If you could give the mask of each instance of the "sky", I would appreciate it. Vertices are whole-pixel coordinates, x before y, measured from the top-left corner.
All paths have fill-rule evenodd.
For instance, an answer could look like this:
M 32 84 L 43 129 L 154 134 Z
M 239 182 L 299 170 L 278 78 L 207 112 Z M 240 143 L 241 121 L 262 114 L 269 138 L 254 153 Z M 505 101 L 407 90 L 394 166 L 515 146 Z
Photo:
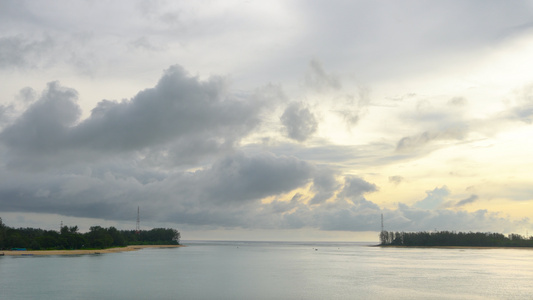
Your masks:
M 95 225 L 134 230 L 139 206 L 141 228 L 168 227 L 179 229 L 184 240 L 375 241 L 378 237 L 382 214 L 386 231 L 420 231 L 449 230 L 533 234 L 533 155 L 533 2 L 481 0 L 419 1 L 229 1 L 45 1 L 0 0 L 0 217 L 7 226 L 58 229 L 61 223 L 86 230 Z

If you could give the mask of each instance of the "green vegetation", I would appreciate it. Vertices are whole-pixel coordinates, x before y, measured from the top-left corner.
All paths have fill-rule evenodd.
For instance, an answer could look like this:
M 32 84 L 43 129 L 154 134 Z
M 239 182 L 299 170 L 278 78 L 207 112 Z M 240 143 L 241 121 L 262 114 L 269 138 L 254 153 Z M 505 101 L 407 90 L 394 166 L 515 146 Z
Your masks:
M 533 247 L 533 237 L 526 238 L 517 234 L 510 234 L 506 236 L 498 233 L 468 232 L 469 233 L 444 231 L 436 232 L 394 232 L 382 231 L 380 234 L 380 241 L 382 246 L 458 246 L 481 247 Z
M 59 232 L 51 230 L 47 230 L 30 228 L 11 228 L 2 223 L 1 217 L 0 220 L 0 249 L 25 248 L 32 250 L 51 250 L 74 249 L 101 249 L 113 247 L 120 247 L 130 245 L 175 245 L 179 244 L 180 234 L 176 229 L 155 228 L 150 230 L 142 230 L 138 232 L 131 230 L 118 230 L 114 227 L 104 228 L 97 226 L 90 227 L 90 231 L 85 233 L 80 233 L 77 226 L 69 227 L 64 225 Z

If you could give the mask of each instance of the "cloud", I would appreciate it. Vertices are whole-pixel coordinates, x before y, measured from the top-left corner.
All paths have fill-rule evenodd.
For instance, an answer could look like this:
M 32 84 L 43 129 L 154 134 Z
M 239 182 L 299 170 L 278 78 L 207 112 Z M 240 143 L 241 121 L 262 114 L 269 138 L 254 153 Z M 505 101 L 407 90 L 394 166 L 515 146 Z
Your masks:
M 404 182 L 404 177 L 396 175 L 394 176 L 389 176 L 389 182 L 390 182 L 396 185 L 400 184 L 403 180 Z
M 340 198 L 333 201 L 310 207 L 291 201 L 289 205 L 286 201 L 286 210 L 276 218 L 279 224 L 283 224 L 283 228 L 292 228 L 311 227 L 323 230 L 348 231 L 380 231 L 380 215 L 384 214 L 385 224 L 385 229 L 389 231 L 430 231 L 435 229 L 440 230 L 483 231 L 509 232 L 519 227 L 529 226 L 529 219 L 512 220 L 507 217 L 503 217 L 497 213 L 481 210 L 470 212 L 462 210 L 452 210 L 439 208 L 433 209 L 420 208 L 415 205 L 411 206 L 399 203 L 397 209 L 383 209 L 363 197 L 360 197 L 356 200 L 347 202 Z M 447 193 L 445 187 L 428 192 L 428 197 L 441 198 Z M 346 190 L 346 186 L 340 188 Z
M 508 230 L 519 224 L 527 224 L 527 220 L 513 221 L 485 211 L 470 212 L 435 209 L 449 194 L 446 187 L 436 188 L 423 200 L 411 207 L 401 204 L 394 210 L 380 208 L 377 204 L 364 198 L 365 194 L 377 191 L 377 186 L 361 178 L 348 175 L 341 183 L 333 179 L 334 172 L 291 157 L 275 155 L 271 153 L 249 154 L 240 152 L 220 158 L 211 166 L 193 172 L 181 171 L 167 172 L 146 169 L 132 164 L 127 160 L 119 164 L 103 163 L 86 165 L 82 164 L 77 168 L 64 169 L 60 172 L 41 173 L 37 172 L 0 172 L 0 204 L 5 212 L 34 212 L 122 221 L 132 220 L 132 209 L 140 205 L 145 222 L 155 221 L 207 228 L 290 229 L 307 227 L 323 230 L 358 231 L 378 231 L 380 227 L 380 214 L 384 213 L 387 230 L 470 230 Z M 306 188 L 310 183 L 314 191 L 331 193 L 338 196 L 307 205 L 310 196 L 294 191 Z M 263 202 L 264 197 L 276 197 L 273 201 Z M 291 195 L 290 200 L 280 200 L 282 195 Z
M 78 95 L 75 90 L 61 87 L 58 82 L 51 82 L 41 96 L 40 100 L 31 105 L 14 123 L 3 130 L 0 134 L 0 141 L 10 149 L 15 156 L 33 156 L 43 154 L 55 155 L 58 149 L 65 147 L 69 129 L 77 120 L 81 114 L 81 110 L 76 103 Z
M 292 157 L 280 157 L 267 153 L 250 156 L 243 153 L 237 153 L 218 160 L 210 167 L 193 172 L 159 172 L 133 166 L 126 161 L 114 165 L 109 163 L 82 165 L 78 168 L 64 169 L 60 172 L 41 173 L 29 172 L 10 173 L 3 169 L 0 175 L 0 202 L 4 211 L 38 212 L 56 213 L 72 216 L 119 220 L 127 220 L 129 208 L 139 205 L 143 206 L 144 216 L 147 220 L 170 221 L 187 224 L 198 224 L 198 220 L 192 221 L 195 216 L 203 219 L 206 224 L 216 224 L 217 219 L 230 219 L 236 216 L 223 216 L 229 212 L 253 213 L 261 198 L 282 194 L 305 185 L 312 180 L 316 170 L 313 165 Z M 207 222 L 209 215 L 216 217 Z M 232 224 L 221 223 L 220 226 L 228 226 Z
M 55 43 L 53 39 L 47 36 L 41 39 L 35 40 L 19 35 L 9 36 L 0 37 L 0 68 L 36 68 L 41 67 L 48 62 L 43 61 L 47 55 L 53 51 L 55 47 Z
M 402 3 L 388 2 L 378 7 L 369 2 L 307 3 L 300 8 L 305 18 L 308 35 L 298 43 L 298 50 L 302 52 L 312 49 L 312 53 L 339 67 L 348 65 L 368 78 L 404 77 L 419 71 L 430 72 L 439 65 L 443 66 L 450 62 L 448 54 L 455 59 L 478 55 L 485 46 L 503 42 L 508 37 L 522 31 L 517 25 L 529 24 L 531 19 L 530 5 L 525 3 L 509 6 L 497 1 L 490 1 L 483 7 L 474 2 L 448 1 L 439 3 Z M 493 16 L 494 11 L 501 11 L 498 17 Z
M 493 167 L 500 173 L 528 173 L 514 166 L 527 159 L 527 152 L 508 144 L 527 131 L 525 124 L 533 122 L 532 88 L 527 85 L 508 98 L 506 110 L 496 115 L 502 103 L 495 102 L 512 84 L 529 80 L 522 70 L 530 46 L 532 10 L 527 2 L 512 5 L 494 0 L 481 4 L 455 0 L 445 2 L 422 4 L 388 2 L 381 5 L 366 1 L 248 3 L 244 6 L 226 2 L 213 5 L 189 2 L 141 1 L 137 3 L 80 1 L 69 3 L 32 1 L 3 1 L 0 14 L 0 69 L 6 78 L 0 105 L 0 206 L 3 211 L 36 212 L 114 220 L 129 220 L 138 204 L 146 220 L 212 228 L 315 228 L 327 230 L 379 230 L 381 212 L 391 229 L 428 230 L 457 226 L 490 230 L 489 220 L 503 229 L 513 222 L 486 211 L 466 212 L 461 210 L 479 205 L 477 195 L 454 196 L 442 186 L 433 187 L 414 205 L 390 209 L 386 193 L 378 193 L 377 183 L 389 181 L 389 187 L 400 184 L 412 191 L 422 183 L 388 172 L 409 166 L 413 178 L 427 173 L 428 163 L 417 160 L 428 153 L 470 169 L 468 182 L 481 173 L 492 185 L 491 196 L 511 201 L 531 199 L 525 183 L 513 185 L 507 175 L 494 180 Z M 432 178 L 456 190 L 460 182 L 448 172 L 441 172 L 442 178 Z M 493 163 L 502 149 L 512 151 L 513 159 Z M 375 183 L 352 174 L 372 174 Z M 171 66 L 160 75 L 162 68 L 179 61 L 187 67 Z M 81 111 L 90 104 L 93 109 L 88 115 Z M 253 90 L 265 81 L 276 83 Z
M 395 102 L 401 102 L 405 100 L 411 99 L 417 96 L 417 94 L 415 93 L 407 93 L 407 94 L 390 97 L 387 97 L 387 99 Z
M 422 133 L 416 135 L 404 137 L 399 140 L 396 146 L 396 150 L 400 152 L 408 151 L 412 151 L 424 146 L 429 143 L 434 141 L 449 140 L 460 140 L 464 139 L 468 132 L 468 127 L 464 124 L 456 124 L 455 126 L 442 129 L 438 131 L 426 131 Z
M 206 199 L 212 199 L 211 201 L 227 204 L 228 203 L 257 200 L 272 195 L 288 192 L 307 183 L 314 172 L 314 167 L 308 163 L 292 157 L 278 157 L 268 153 L 265 153 L 250 157 L 240 154 L 228 157 L 214 164 L 208 172 L 200 171 L 194 174 L 199 177 L 204 184 L 200 190 L 207 195 Z
M 322 230 L 351 231 L 375 231 L 379 229 L 380 208 L 372 202 L 365 199 L 360 199 L 349 205 L 331 205 L 326 207 L 322 207 L 313 213 L 317 222 L 316 226 Z
M 519 120 L 528 124 L 531 124 L 533 121 L 533 83 L 525 86 L 521 89 L 516 92 L 515 101 L 514 106 L 509 109 L 506 113 L 509 119 L 515 120 Z
M 378 190 L 377 186 L 373 184 L 368 182 L 361 178 L 353 176 L 346 176 L 343 190 L 341 191 L 340 196 L 350 200 L 354 202 L 360 199 L 364 193 L 374 192 Z
M 312 205 L 323 203 L 332 197 L 341 185 L 337 180 L 336 176 L 338 176 L 337 172 L 335 172 L 332 170 L 326 169 L 319 172 L 318 171 L 313 180 L 312 190 L 315 194 L 308 203 Z
M 468 102 L 466 98 L 462 97 L 454 97 L 448 101 L 448 105 L 455 106 L 463 106 L 467 104 Z
M 471 196 L 456 203 L 455 206 L 457 207 L 461 207 L 468 204 L 475 202 L 480 197 L 476 195 L 471 195 Z
M 318 127 L 318 122 L 316 118 L 312 112 L 301 103 L 292 102 L 286 109 L 280 119 L 285 128 L 288 137 L 297 141 L 302 142 L 306 140 L 316 132 Z
M 243 101 L 233 97 L 226 92 L 226 85 L 222 78 L 214 77 L 204 82 L 194 77 L 190 77 L 182 67 L 174 66 L 168 69 L 155 87 L 140 92 L 129 101 L 117 102 L 102 101 L 93 112 L 90 118 L 80 124 L 77 129 L 78 142 L 89 141 L 85 146 L 98 148 L 104 150 L 116 150 L 120 151 L 137 149 L 160 144 L 173 140 L 200 136 L 207 140 L 219 139 L 223 142 L 230 143 L 246 135 L 259 123 L 258 114 L 266 102 Z
M 341 88 L 341 84 L 339 78 L 336 76 L 331 74 L 327 74 L 323 68 L 322 64 L 316 60 L 311 60 L 309 64 L 309 69 L 305 77 L 305 85 L 315 91 L 320 92 L 331 90 L 337 90 Z
M 389 231 L 428 231 L 432 230 L 467 231 L 483 231 L 508 232 L 524 226 L 528 226 L 530 220 L 524 219 L 515 221 L 501 216 L 498 213 L 490 212 L 486 210 L 480 210 L 473 212 L 469 212 L 462 210 L 457 211 L 445 209 L 421 209 L 414 206 L 410 206 L 400 203 L 396 210 L 386 210 L 384 213 L 385 225 L 385 229 Z
M 412 206 L 416 208 L 429 209 L 435 209 L 441 206 L 444 202 L 445 197 L 449 196 L 450 194 L 450 190 L 445 186 L 440 187 L 442 188 L 437 188 L 437 186 L 434 190 L 430 191 L 426 191 L 427 196 L 424 199 L 417 202 Z
M 143 51 L 153 52 L 151 51 L 158 52 L 162 50 L 163 50 L 162 47 L 156 45 L 149 39 L 145 36 L 143 36 L 131 41 L 129 45 L 134 48 Z
M 343 119 L 343 121 L 347 124 L 348 128 L 357 125 L 361 118 L 367 111 L 371 101 L 370 94 L 370 89 L 367 87 L 359 87 L 358 92 L 358 97 L 350 94 L 341 97 L 343 104 L 342 109 L 337 112 Z
M 17 100 L 23 103 L 30 103 L 36 100 L 37 96 L 37 94 L 35 90 L 30 87 L 25 87 L 20 90 L 18 95 L 16 96 L 16 100 Z
M 61 87 L 58 82 L 51 83 L 38 101 L 33 104 L 16 120 L 0 133 L 0 140 L 9 151 L 9 162 L 20 167 L 44 166 L 48 163 L 55 163 L 59 160 L 79 160 L 81 154 L 86 159 L 93 160 L 104 155 L 111 155 L 139 151 L 154 161 L 158 157 L 171 158 L 178 154 L 188 154 L 186 161 L 194 161 L 223 149 L 230 149 L 260 123 L 259 113 L 266 107 L 278 101 L 265 94 L 248 95 L 244 98 L 229 94 L 223 78 L 213 77 L 205 82 L 190 76 L 181 66 L 172 66 L 166 71 L 156 86 L 142 91 L 130 100 L 116 101 L 103 100 L 93 109 L 89 118 L 79 122 L 80 109 L 77 103 L 77 92 L 72 89 Z M 173 150 L 169 155 L 157 155 L 150 151 L 166 154 Z M 191 144 L 196 148 L 193 152 L 190 148 Z M 185 162 L 177 159 L 173 163 Z

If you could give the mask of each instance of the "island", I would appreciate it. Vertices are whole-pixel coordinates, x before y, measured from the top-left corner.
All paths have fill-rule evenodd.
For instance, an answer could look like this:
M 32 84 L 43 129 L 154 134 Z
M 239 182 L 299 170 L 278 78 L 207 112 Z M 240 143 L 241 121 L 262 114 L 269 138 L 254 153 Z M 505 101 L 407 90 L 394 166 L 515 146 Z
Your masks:
M 444 231 L 438 231 L 430 232 L 426 231 L 420 232 L 397 232 L 381 231 L 379 235 L 380 241 L 379 246 L 416 247 L 533 247 L 533 237 L 524 237 L 518 234 L 511 234 L 505 235 L 500 233 L 482 232 L 466 232 Z
M 83 233 L 79 232 L 78 226 L 61 226 L 59 231 L 53 230 L 47 230 L 32 228 L 14 228 L 4 225 L 0 217 L 0 255 L 40 255 L 49 254 L 53 255 L 74 254 L 96 254 L 138 250 L 143 248 L 162 247 L 180 247 L 180 241 L 181 235 L 178 230 L 170 228 L 156 228 L 148 230 L 119 230 L 114 227 L 104 228 L 100 226 L 91 226 L 88 232 Z

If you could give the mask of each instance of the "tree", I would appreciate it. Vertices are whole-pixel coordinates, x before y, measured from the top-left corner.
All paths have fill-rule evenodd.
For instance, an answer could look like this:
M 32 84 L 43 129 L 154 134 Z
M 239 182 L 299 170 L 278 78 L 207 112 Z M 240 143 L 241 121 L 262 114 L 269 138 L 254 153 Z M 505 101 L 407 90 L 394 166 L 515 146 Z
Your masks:
M 113 239 L 106 229 L 103 228 L 99 226 L 92 226 L 89 233 L 87 233 L 87 241 L 90 247 L 99 248 L 106 248 L 111 246 L 113 242 Z
M 178 243 L 179 244 L 181 236 L 180 232 L 176 230 L 174 230 L 174 236 L 172 240 Z
M 113 240 L 112 245 L 115 246 L 125 246 L 126 244 L 124 237 L 120 231 L 119 231 L 114 227 L 110 227 L 108 230 L 109 235 L 110 235 Z
M 6 227 L 3 223 L 1 217 L 0 219 L 0 249 L 3 249 L 5 244 L 6 234 Z

